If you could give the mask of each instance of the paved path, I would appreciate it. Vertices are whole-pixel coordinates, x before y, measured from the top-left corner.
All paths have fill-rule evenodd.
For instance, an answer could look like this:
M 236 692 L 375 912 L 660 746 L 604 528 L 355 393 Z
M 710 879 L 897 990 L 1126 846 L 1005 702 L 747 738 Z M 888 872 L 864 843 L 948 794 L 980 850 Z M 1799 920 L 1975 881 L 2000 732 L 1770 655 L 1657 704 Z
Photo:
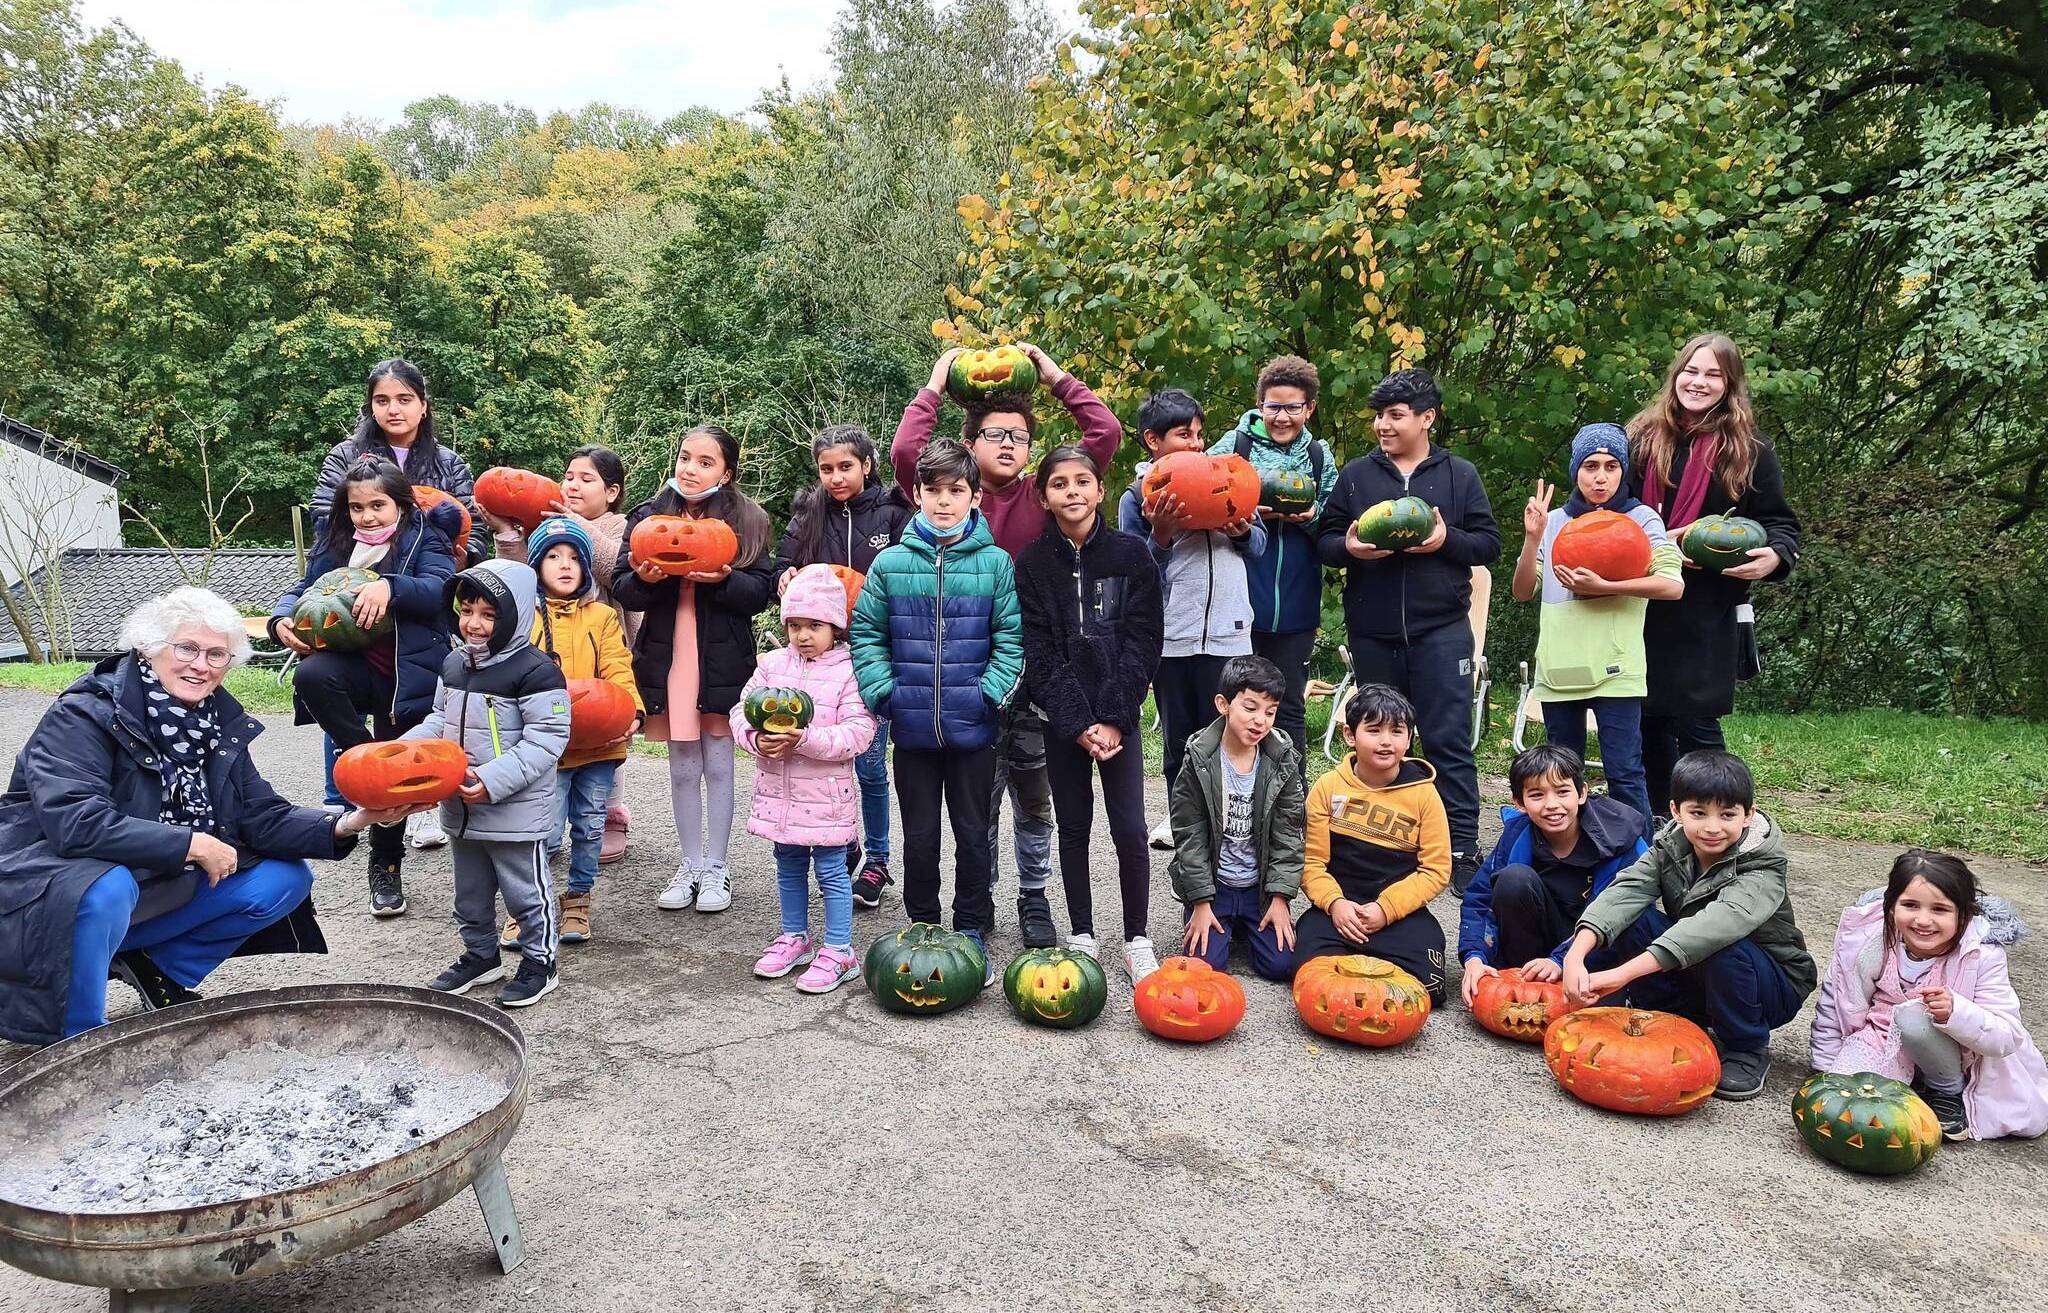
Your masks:
M 994 994 L 942 1020 L 883 1015 L 860 988 L 817 999 L 750 977 L 750 961 L 776 929 L 772 864 L 765 844 L 737 837 L 735 907 L 717 917 L 652 908 L 671 865 L 663 764 L 638 756 L 622 778 L 640 828 L 634 853 L 601 877 L 595 944 L 565 949 L 565 987 L 520 1019 L 533 1043 L 534 1097 L 508 1160 L 529 1260 L 503 1277 L 466 1195 L 402 1231 L 304 1273 L 227 1289 L 197 1304 L 204 1311 L 456 1313 L 473 1310 L 1148 1308 L 1622 1310 L 2024 1307 L 2048 1279 L 2048 1144 L 1950 1145 L 1909 1181 L 1855 1179 L 1813 1158 L 1796 1139 L 1786 1105 L 1804 1070 L 1805 1018 L 1779 1033 L 1767 1094 L 1742 1106 L 1713 1102 L 1678 1122 L 1630 1119 L 1581 1106 L 1556 1090 L 1536 1051 L 1487 1036 L 1454 1004 L 1401 1051 L 1348 1050 L 1320 1042 L 1300 1026 L 1281 987 L 1247 979 L 1251 1011 L 1237 1035 L 1206 1048 L 1172 1046 L 1141 1031 L 1123 994 L 1089 1030 L 1062 1034 L 1020 1026 Z M 317 893 L 333 956 L 229 963 L 207 990 L 357 980 L 422 983 L 456 953 L 445 852 L 408 867 L 412 914 L 392 924 L 369 917 L 359 862 L 323 868 Z M 1824 955 L 1839 908 L 1883 877 L 1889 850 L 1802 838 L 1793 843 L 1801 922 Z M 288 797 L 318 798 L 318 735 L 272 717 L 257 758 Z M 104 1307 L 103 1297 L 0 1268 L 0 1309 L 61 1313 Z M 2048 883 L 2041 868 L 1987 859 L 1978 870 L 2037 926 L 2048 925 Z M 2012 973 L 2036 1027 L 2048 1028 L 2048 941 L 2019 950 Z M 0 690 L 0 761 L 10 761 L 43 704 L 37 695 Z M 1112 924 L 1117 896 L 1106 836 L 1097 855 L 1097 907 Z M 1161 938 L 1179 923 L 1160 863 L 1151 916 Z M 881 911 L 858 913 L 858 942 L 901 919 L 895 889 Z M 1003 914 L 998 960 L 1015 952 L 1014 916 Z

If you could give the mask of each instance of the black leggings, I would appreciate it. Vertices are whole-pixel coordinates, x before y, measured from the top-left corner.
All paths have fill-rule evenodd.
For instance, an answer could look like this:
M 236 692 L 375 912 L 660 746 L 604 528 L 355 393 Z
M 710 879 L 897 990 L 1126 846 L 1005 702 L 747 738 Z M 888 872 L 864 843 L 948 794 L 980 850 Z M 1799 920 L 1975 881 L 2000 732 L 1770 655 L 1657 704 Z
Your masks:
M 1124 737 L 1122 751 L 1099 764 L 1075 742 L 1057 740 L 1050 730 L 1046 738 L 1047 772 L 1056 815 L 1060 872 L 1073 933 L 1094 934 L 1089 850 L 1093 826 L 1093 776 L 1098 765 L 1109 829 L 1116 854 L 1126 942 L 1147 934 L 1151 872 L 1145 812 L 1144 780 L 1145 772 L 1141 736 L 1135 732 Z
M 317 651 L 302 657 L 296 668 L 293 687 L 299 701 L 341 752 L 365 743 L 392 740 L 419 722 L 417 717 L 398 722 L 391 715 L 396 690 L 392 678 L 379 671 L 360 655 Z M 404 854 L 404 828 L 402 824 L 371 827 L 370 838 L 371 861 L 381 865 L 400 865 Z M 371 725 L 365 729 L 364 717 L 368 716 Z
M 1725 750 L 1726 743 L 1718 718 L 1655 716 L 1646 713 L 1641 718 L 1643 764 L 1653 825 L 1668 817 L 1670 808 L 1669 783 L 1672 770 L 1678 760 L 1689 752 L 1706 749 Z

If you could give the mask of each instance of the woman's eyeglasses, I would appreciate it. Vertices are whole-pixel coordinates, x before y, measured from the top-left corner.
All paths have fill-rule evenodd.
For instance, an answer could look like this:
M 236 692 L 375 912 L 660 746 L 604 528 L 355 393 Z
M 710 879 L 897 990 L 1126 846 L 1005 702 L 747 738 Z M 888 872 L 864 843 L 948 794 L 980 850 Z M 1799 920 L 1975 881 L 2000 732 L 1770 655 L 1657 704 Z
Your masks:
M 227 667 L 233 659 L 233 653 L 230 649 L 216 647 L 202 648 L 193 643 L 181 641 L 169 644 L 169 650 L 180 662 L 193 663 L 203 658 L 209 667 L 219 669 Z

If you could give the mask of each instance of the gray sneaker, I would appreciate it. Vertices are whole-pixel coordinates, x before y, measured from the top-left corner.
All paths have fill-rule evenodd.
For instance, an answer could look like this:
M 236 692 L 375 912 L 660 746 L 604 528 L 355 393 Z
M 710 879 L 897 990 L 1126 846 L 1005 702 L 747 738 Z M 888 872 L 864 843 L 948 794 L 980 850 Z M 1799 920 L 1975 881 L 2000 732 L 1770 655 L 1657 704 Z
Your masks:
M 1743 1101 L 1754 1098 L 1762 1092 L 1771 1062 L 1768 1050 L 1737 1052 L 1725 1052 L 1721 1055 L 1722 1075 L 1713 1096 L 1730 1101 Z
M 1920 1093 L 1936 1116 L 1945 1139 L 1954 1142 L 1968 1139 L 1970 1134 L 1967 1110 L 1960 1092 L 1950 1092 L 1922 1089 Z

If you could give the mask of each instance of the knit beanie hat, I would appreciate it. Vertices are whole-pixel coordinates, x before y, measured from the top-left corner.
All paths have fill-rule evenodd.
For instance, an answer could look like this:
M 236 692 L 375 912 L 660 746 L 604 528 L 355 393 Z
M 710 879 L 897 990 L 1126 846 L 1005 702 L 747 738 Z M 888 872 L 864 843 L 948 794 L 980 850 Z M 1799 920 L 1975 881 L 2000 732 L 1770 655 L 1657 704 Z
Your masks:
M 1621 487 L 1626 487 L 1629 475 L 1629 442 L 1626 432 L 1618 425 L 1603 422 L 1586 425 L 1578 431 L 1572 442 L 1568 478 L 1571 486 L 1576 487 L 1580 464 L 1589 456 L 1597 452 L 1604 452 L 1614 457 L 1621 465 Z
M 588 532 L 574 520 L 561 516 L 552 516 L 542 520 L 530 536 L 527 551 L 528 564 L 538 573 L 543 559 L 551 548 L 567 542 L 574 549 L 582 570 L 583 585 L 578 597 L 589 597 L 595 593 L 596 584 L 593 567 L 594 547 Z
M 780 615 L 782 620 L 803 619 L 826 623 L 842 630 L 848 629 L 848 604 L 845 586 L 838 575 L 827 565 L 812 565 L 799 570 L 792 578 L 782 598 Z

